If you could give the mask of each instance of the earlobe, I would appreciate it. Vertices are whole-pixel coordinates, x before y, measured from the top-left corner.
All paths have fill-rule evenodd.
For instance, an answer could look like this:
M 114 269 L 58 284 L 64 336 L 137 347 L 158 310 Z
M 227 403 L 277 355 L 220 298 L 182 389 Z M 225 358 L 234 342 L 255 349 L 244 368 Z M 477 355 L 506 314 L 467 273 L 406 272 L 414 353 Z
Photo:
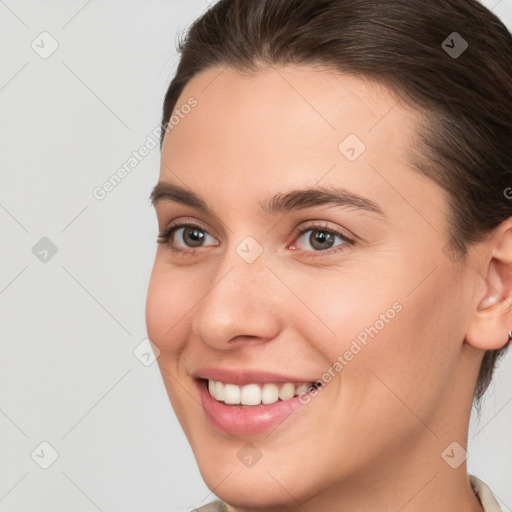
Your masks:
M 486 290 L 481 297 L 471 319 L 470 325 L 466 335 L 466 343 L 483 350 L 493 350 L 500 349 L 509 342 L 509 333 L 512 329 L 512 218 L 508 218 L 495 231 L 483 244 L 487 246 L 487 254 L 481 275 L 485 277 Z
M 479 304 L 473 316 L 470 326 L 466 335 L 466 342 L 475 347 L 484 350 L 493 350 L 500 349 L 508 343 L 509 339 L 509 334 L 512 330 L 512 306 L 508 298 L 501 296 L 497 296 L 495 292 L 485 296 Z
M 507 315 L 501 313 L 479 316 L 473 320 L 465 338 L 466 343 L 476 348 L 483 350 L 497 350 L 504 347 L 509 341 L 512 334 L 510 316 L 510 309 Z M 506 324 L 500 317 L 506 317 L 508 320 L 508 327 Z

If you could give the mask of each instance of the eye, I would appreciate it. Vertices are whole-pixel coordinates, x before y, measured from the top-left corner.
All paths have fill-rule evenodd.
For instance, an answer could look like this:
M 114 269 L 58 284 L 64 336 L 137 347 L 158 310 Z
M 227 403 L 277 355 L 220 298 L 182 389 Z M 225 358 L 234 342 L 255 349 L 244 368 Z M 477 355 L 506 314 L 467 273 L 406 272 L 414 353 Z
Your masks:
M 331 249 L 340 246 L 351 245 L 355 242 L 332 228 L 328 228 L 324 225 L 310 225 L 297 229 L 299 236 L 294 244 L 293 249 L 298 249 L 310 252 L 325 252 Z
M 218 241 L 205 230 L 197 225 L 191 224 L 169 225 L 165 230 L 158 235 L 158 243 L 166 243 L 172 250 L 185 252 L 208 245 L 218 245 Z M 215 243 L 206 244 L 209 240 Z
M 349 238 L 333 228 L 329 228 L 325 225 L 318 225 L 313 225 L 303 226 L 297 229 L 295 235 L 296 239 L 291 248 L 301 250 L 313 256 L 328 252 L 330 254 L 342 250 L 347 246 L 355 244 L 355 241 Z M 172 251 L 184 253 L 194 253 L 196 250 L 209 245 L 218 246 L 219 242 L 203 228 L 197 225 L 191 223 L 189 224 L 177 224 L 168 226 L 165 230 L 159 233 L 157 242 L 167 244 Z M 336 249 L 339 245 L 340 249 Z

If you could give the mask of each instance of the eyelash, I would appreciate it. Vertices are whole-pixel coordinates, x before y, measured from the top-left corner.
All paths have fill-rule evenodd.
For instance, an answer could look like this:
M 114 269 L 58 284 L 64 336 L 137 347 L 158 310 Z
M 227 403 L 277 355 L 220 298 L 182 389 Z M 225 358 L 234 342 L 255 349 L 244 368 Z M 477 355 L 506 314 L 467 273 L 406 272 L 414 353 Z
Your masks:
M 320 224 L 314 224 L 312 225 L 302 226 L 296 229 L 293 234 L 294 238 L 299 238 L 305 233 L 309 231 L 318 231 L 327 233 L 339 237 L 344 243 L 330 249 L 317 251 L 294 249 L 306 254 L 306 257 L 321 257 L 326 254 L 331 255 L 346 250 L 346 245 L 351 246 L 355 244 L 355 240 L 350 238 L 336 230 Z M 171 251 L 185 255 L 197 254 L 199 250 L 191 248 L 185 249 L 173 247 L 169 242 L 173 231 L 185 227 L 195 228 L 199 230 L 207 232 L 204 228 L 192 223 L 181 223 L 183 224 L 171 225 L 158 234 L 157 243 L 168 244 Z

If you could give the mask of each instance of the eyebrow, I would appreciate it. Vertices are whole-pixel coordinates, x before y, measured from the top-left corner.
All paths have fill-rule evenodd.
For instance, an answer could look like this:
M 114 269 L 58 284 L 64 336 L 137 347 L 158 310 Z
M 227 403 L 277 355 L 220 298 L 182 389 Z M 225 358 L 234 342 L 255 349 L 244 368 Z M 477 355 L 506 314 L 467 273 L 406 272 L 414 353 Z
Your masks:
M 263 212 L 269 215 L 273 215 L 281 213 L 287 213 L 297 210 L 320 206 L 334 206 L 351 207 L 371 212 L 386 217 L 381 207 L 370 199 L 355 194 L 342 187 L 330 185 L 308 189 L 299 189 L 277 194 L 265 202 L 258 202 Z M 158 182 L 154 188 L 149 198 L 153 206 L 163 201 L 172 201 L 192 207 L 207 215 L 216 216 L 213 211 L 202 198 L 190 190 L 168 182 Z

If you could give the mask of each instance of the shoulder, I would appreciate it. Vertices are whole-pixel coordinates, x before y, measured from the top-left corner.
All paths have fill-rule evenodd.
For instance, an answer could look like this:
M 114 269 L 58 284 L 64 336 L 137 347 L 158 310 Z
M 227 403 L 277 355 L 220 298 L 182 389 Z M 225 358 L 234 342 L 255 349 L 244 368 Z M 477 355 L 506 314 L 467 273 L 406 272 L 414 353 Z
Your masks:
M 494 495 L 488 486 L 480 479 L 473 475 L 469 475 L 469 479 L 472 487 L 475 493 L 479 498 L 483 508 L 485 512 L 502 512 L 502 509 L 499 504 Z

